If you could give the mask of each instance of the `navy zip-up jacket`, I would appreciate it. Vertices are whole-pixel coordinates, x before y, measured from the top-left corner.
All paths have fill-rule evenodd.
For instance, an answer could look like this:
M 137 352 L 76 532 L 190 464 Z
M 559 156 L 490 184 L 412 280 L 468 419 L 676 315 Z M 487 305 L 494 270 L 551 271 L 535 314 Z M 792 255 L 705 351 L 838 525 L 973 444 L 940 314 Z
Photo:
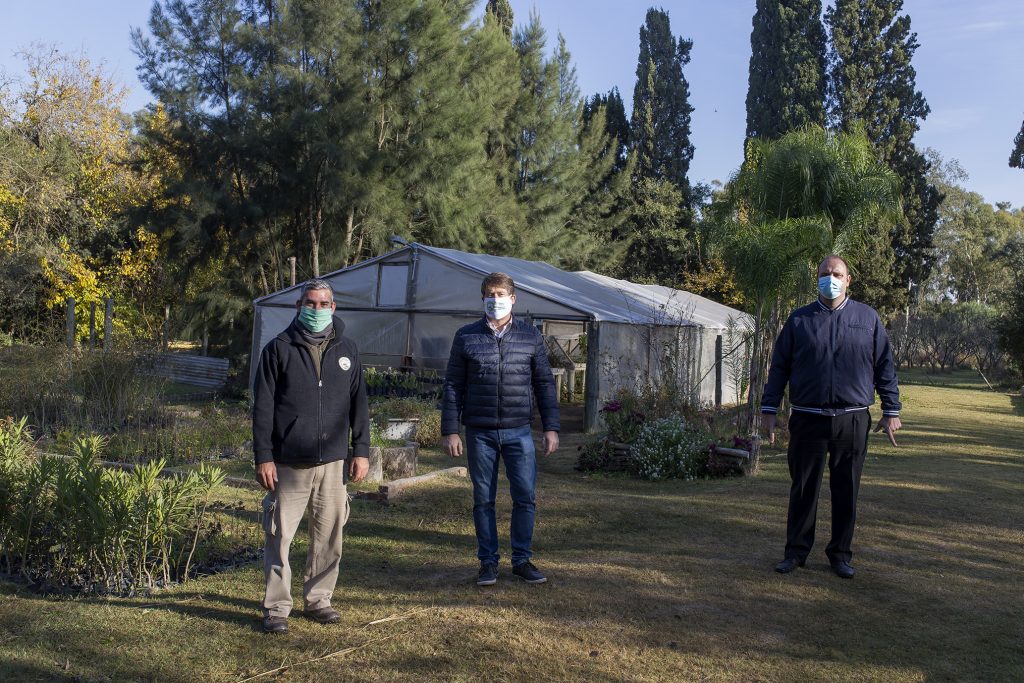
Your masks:
M 319 376 L 309 348 L 296 327 L 296 321 L 266 345 L 261 354 L 254 384 L 253 443 L 256 465 L 273 460 L 277 464 L 318 465 L 347 458 L 350 453 L 355 457 L 369 457 L 370 431 L 367 394 L 356 344 L 342 335 L 344 324 L 339 317 L 333 317 L 334 336 L 323 351 Z
M 445 379 L 442 408 L 442 434 L 458 434 L 461 423 L 469 427 L 487 429 L 509 429 L 531 424 L 535 397 L 544 431 L 560 431 L 560 421 L 555 385 L 542 335 L 533 325 L 514 317 L 509 328 L 499 340 L 484 318 L 459 329 L 454 337 Z
M 777 413 L 787 382 L 790 389 L 790 401 L 794 410 L 831 414 L 873 405 L 875 390 L 880 398 L 884 416 L 898 416 L 901 406 L 894 362 L 886 330 L 875 310 L 864 304 L 848 299 L 833 311 L 819 301 L 798 309 L 790 315 L 775 344 L 771 366 L 762 399 L 762 413 Z

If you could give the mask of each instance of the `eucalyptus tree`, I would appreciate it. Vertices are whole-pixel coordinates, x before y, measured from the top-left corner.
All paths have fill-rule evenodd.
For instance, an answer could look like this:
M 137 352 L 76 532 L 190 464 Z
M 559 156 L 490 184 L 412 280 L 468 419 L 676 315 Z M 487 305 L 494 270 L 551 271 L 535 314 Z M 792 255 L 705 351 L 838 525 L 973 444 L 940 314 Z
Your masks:
M 981 195 L 966 188 L 968 174 L 955 159 L 944 160 L 936 150 L 928 149 L 930 169 L 929 181 L 941 191 L 945 198 L 940 208 L 935 238 L 935 266 L 923 289 L 924 297 L 934 302 L 946 299 L 958 302 L 971 302 L 997 306 L 1012 296 L 1013 286 L 1008 284 L 1007 272 L 1012 272 L 1006 261 L 1006 246 L 1024 231 L 1024 212 L 1011 210 L 1007 203 L 993 208 Z
M 858 260 L 870 252 L 872 232 L 899 219 L 899 178 L 881 163 L 863 132 L 831 133 L 818 126 L 808 126 L 775 140 L 755 139 L 748 141 L 745 161 L 715 201 L 708 215 L 714 230 L 714 244 L 732 270 L 753 317 L 749 403 L 751 420 L 757 411 L 773 343 L 791 307 L 813 294 L 813 275 L 819 260 L 832 253 L 848 257 L 855 282 Z

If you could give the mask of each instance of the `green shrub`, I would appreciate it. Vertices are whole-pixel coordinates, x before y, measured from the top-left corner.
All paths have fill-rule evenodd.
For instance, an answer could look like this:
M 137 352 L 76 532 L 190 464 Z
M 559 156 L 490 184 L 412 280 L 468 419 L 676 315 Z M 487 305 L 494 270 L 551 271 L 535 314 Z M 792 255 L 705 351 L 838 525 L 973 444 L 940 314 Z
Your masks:
M 374 421 L 382 428 L 388 419 L 396 418 L 401 419 L 417 418 L 419 421 L 416 434 L 416 442 L 422 446 L 429 447 L 436 446 L 441 443 L 441 414 L 433 401 L 413 398 L 386 398 L 373 403 L 371 409 Z
M 371 421 L 371 438 L 370 443 L 371 447 L 384 448 L 390 448 L 405 445 L 405 441 L 400 439 L 394 439 L 386 438 L 383 433 L 383 428 L 375 421 Z
M 606 401 L 600 411 L 610 439 L 620 443 L 634 443 L 645 422 L 682 414 L 686 419 L 696 421 L 698 410 L 689 404 L 689 397 L 682 394 L 679 388 L 670 383 L 662 383 L 654 386 L 645 386 L 637 389 L 623 388 L 618 389 L 611 400 Z
M 645 423 L 631 450 L 631 460 L 633 469 L 640 477 L 651 480 L 674 478 L 690 480 L 705 475 L 709 451 L 710 436 L 681 417 L 667 417 Z
M 641 408 L 640 401 L 636 395 L 627 391 L 618 391 L 617 398 L 606 402 L 600 411 L 602 415 L 611 440 L 621 443 L 631 443 L 635 441 L 646 418 L 646 415 Z
M 29 441 L 24 422 L 7 421 L 0 424 L 0 468 L 4 474 L 0 491 L 0 552 L 8 573 L 16 571 L 47 589 L 62 588 L 129 593 L 189 578 L 195 556 L 216 532 L 205 524 L 212 490 L 223 482 L 224 475 L 219 469 L 202 466 L 186 475 L 160 479 L 165 462 L 158 460 L 127 471 L 101 468 L 97 461 L 105 445 L 105 439 L 97 436 L 83 437 L 73 441 L 71 458 L 36 456 Z
M 578 453 L 575 469 L 586 472 L 612 470 L 614 450 L 607 439 L 603 438 L 577 447 Z

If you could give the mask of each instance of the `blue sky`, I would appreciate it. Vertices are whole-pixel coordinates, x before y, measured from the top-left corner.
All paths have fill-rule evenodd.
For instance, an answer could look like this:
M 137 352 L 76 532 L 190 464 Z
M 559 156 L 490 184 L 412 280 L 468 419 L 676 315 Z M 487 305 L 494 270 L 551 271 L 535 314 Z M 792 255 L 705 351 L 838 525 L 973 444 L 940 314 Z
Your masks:
M 915 140 L 920 147 L 934 147 L 946 158 L 957 158 L 970 175 L 967 185 L 991 202 L 1010 201 L 1016 207 L 1024 206 L 1024 171 L 1007 167 L 1012 141 L 1024 118 L 1024 4 L 1019 0 L 905 0 L 904 11 L 909 13 L 921 44 L 914 60 L 920 88 L 933 109 Z M 755 0 L 664 0 L 656 4 L 669 12 L 674 33 L 694 40 L 691 63 L 686 70 L 693 105 L 692 140 L 696 149 L 690 176 L 692 181 L 726 180 L 741 162 L 750 33 Z M 111 74 L 132 89 L 126 107 L 138 110 L 150 99 L 136 78 L 129 37 L 130 27 L 145 27 L 151 3 L 146 0 L 106 0 L 88 3 L 71 0 L 36 0 L 9 4 L 0 27 L 0 65 L 10 77 L 20 75 L 21 65 L 14 52 L 33 43 L 53 44 L 70 51 L 80 51 L 94 61 L 103 61 Z M 519 25 L 527 19 L 531 10 L 538 13 L 554 44 L 556 32 L 562 32 L 572 53 L 582 94 L 589 95 L 617 86 L 630 105 L 638 51 L 638 31 L 650 2 L 634 0 L 510 0 Z

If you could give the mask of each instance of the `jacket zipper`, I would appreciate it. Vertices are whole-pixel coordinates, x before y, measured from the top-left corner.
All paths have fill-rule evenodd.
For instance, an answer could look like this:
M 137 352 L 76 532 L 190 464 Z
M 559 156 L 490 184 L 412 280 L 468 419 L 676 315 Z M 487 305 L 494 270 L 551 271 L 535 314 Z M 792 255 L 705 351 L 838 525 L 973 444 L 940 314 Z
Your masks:
M 322 353 L 318 348 L 316 353 L 320 354 L 319 362 L 317 366 L 318 372 L 318 426 L 317 430 L 318 442 L 318 464 L 323 464 L 322 453 L 323 442 L 322 409 L 322 369 L 326 354 L 326 348 Z
M 836 345 L 837 334 L 836 329 L 836 311 L 832 310 L 829 314 L 830 336 L 829 351 L 831 356 L 830 361 L 829 407 L 835 406 L 835 394 L 834 390 L 835 382 L 837 352 Z
M 499 337 L 495 334 L 497 344 L 498 360 L 498 382 L 497 387 L 498 421 L 497 428 L 501 429 L 503 424 L 502 419 L 502 403 L 503 368 L 502 345 L 502 340 L 504 335 Z
M 323 464 L 323 438 L 324 434 L 323 430 L 322 409 L 322 390 L 323 386 L 322 375 L 323 366 L 329 351 L 337 345 L 337 339 L 333 339 L 320 354 L 320 361 L 318 365 L 318 429 L 317 433 L 318 439 L 318 464 Z

